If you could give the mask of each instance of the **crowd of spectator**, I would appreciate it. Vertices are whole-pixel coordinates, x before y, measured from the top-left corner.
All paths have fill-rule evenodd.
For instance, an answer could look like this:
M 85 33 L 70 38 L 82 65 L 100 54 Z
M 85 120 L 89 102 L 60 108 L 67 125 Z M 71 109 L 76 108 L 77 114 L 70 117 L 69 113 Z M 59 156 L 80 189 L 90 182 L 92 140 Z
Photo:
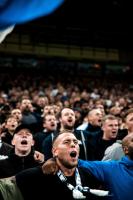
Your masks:
M 133 94 L 130 82 L 124 82 L 116 80 L 112 80 L 108 77 L 104 77 L 84 76 L 79 70 L 79 74 L 71 70 L 67 70 L 67 73 L 62 70 L 54 74 L 46 74 L 35 72 L 27 73 L 27 71 L 10 73 L 2 73 L 0 76 L 1 83 L 0 84 L 0 139 L 1 137 L 0 150 L 1 157 L 0 164 L 0 178 L 7 177 L 28 168 L 41 165 L 43 162 L 52 157 L 52 143 L 57 133 L 61 133 L 65 130 L 73 132 L 78 140 L 80 149 L 79 158 L 86 160 L 97 160 L 116 159 L 114 154 L 110 156 L 110 151 L 116 152 L 112 146 L 123 139 L 127 135 L 133 132 Z M 119 158 L 121 158 L 124 153 L 119 153 Z M 10 165 L 10 168 L 6 167 Z

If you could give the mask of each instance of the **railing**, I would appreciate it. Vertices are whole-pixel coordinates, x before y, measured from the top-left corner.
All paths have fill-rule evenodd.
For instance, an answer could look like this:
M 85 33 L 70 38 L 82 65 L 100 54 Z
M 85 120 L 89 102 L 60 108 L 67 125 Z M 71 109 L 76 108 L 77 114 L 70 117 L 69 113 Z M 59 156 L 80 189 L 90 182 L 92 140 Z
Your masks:
M 92 47 L 82 46 L 67 44 L 44 43 L 39 42 L 35 42 L 31 39 L 31 35 L 25 34 L 15 33 L 11 33 L 1 45 L 0 43 L 0 52 L 12 54 L 26 54 L 31 55 L 46 56 L 50 57 L 53 56 L 58 57 L 62 57 L 81 60 L 81 59 L 88 60 L 104 61 L 108 62 L 113 61 L 119 62 L 119 50 L 115 49 L 98 48 Z

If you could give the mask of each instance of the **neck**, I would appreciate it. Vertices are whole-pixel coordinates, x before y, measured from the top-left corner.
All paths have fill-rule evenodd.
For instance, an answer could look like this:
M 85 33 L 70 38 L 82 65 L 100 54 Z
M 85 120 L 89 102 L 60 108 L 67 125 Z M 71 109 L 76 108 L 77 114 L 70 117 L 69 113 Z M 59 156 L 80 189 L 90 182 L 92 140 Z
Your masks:
M 74 128 L 72 127 L 63 127 L 63 125 L 60 129 L 60 132 L 65 131 L 74 131 Z
M 26 156 L 29 155 L 30 151 L 24 151 L 26 150 L 21 151 L 23 150 L 20 151 L 16 149 L 15 150 L 15 154 L 19 156 L 20 157 Z
M 8 130 L 8 131 L 13 137 L 14 131 L 14 130 Z
M 128 129 L 128 134 L 133 133 L 133 128 L 129 128 L 131 129 Z
M 63 173 L 65 176 L 72 176 L 74 174 L 76 167 L 74 167 L 70 169 L 60 164 L 58 164 L 58 165 L 60 169 Z
M 104 140 L 109 140 L 111 139 L 106 136 L 104 134 L 102 138 Z
M 73 169 L 65 169 L 67 168 L 63 169 L 65 168 L 61 169 L 61 170 L 64 174 L 66 176 L 72 176 L 74 174 L 75 170 L 75 168 Z

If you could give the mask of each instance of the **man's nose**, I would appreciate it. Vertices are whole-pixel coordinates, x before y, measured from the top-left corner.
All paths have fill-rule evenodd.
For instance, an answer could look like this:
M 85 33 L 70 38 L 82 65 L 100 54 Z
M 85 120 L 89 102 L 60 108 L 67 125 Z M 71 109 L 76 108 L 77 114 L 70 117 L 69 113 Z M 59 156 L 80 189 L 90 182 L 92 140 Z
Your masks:
M 25 133 L 21 136 L 23 137 L 27 137 L 27 134 Z
M 71 145 L 72 148 L 74 146 L 75 148 L 75 144 L 72 140 Z

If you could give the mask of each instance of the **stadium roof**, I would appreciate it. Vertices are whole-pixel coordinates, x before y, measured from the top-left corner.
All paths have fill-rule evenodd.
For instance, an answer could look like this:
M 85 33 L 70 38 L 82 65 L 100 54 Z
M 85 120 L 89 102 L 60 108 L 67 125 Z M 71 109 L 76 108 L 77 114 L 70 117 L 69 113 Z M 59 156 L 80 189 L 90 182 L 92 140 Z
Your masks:
M 107 47 L 112 48 L 117 48 L 132 49 L 133 42 L 132 20 L 131 16 L 132 12 L 130 12 L 131 8 L 131 2 L 124 0 L 100 0 L 102 1 L 96 0 L 66 0 L 64 4 L 53 13 L 47 16 L 38 19 L 26 24 L 17 27 L 17 31 L 27 32 L 31 33 L 33 41 L 36 42 L 60 43 L 64 43 L 82 46 Z

